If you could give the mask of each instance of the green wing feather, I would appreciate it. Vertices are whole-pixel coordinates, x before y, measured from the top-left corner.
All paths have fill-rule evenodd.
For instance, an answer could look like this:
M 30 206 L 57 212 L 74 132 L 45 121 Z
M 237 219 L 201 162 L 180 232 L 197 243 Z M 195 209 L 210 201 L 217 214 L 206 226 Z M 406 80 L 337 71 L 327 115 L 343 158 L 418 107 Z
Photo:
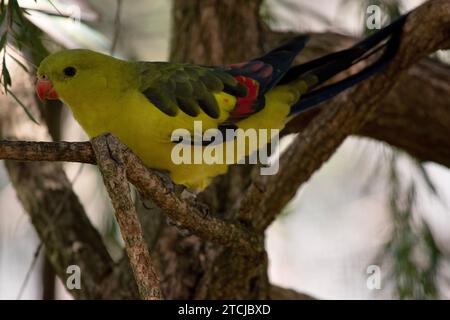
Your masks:
M 193 117 L 198 116 L 202 111 L 212 118 L 217 119 L 220 115 L 220 108 L 213 94 L 218 93 L 223 91 L 233 95 L 246 95 L 246 89 L 233 78 L 233 76 L 219 69 L 186 64 L 175 64 L 164 62 L 138 62 L 137 66 L 139 77 L 139 88 L 143 95 L 159 109 L 166 114 L 170 116 L 175 116 L 181 111 Z

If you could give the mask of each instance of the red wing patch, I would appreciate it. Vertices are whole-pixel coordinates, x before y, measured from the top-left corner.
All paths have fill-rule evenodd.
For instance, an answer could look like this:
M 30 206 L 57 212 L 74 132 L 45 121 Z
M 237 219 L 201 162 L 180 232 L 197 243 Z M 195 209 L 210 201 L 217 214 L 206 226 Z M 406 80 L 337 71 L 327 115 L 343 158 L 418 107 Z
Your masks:
M 229 74 L 233 76 L 238 83 L 246 88 L 246 95 L 244 96 L 235 95 L 237 99 L 235 108 L 230 114 L 226 122 L 235 122 L 247 117 L 261 110 L 264 106 L 264 95 L 269 88 L 270 90 L 270 83 L 273 77 L 274 69 L 272 65 L 258 60 L 253 60 L 253 61 L 225 66 L 225 71 Z
M 228 120 L 238 120 L 245 117 L 250 114 L 254 112 L 254 102 L 258 99 L 259 89 L 259 83 L 255 80 L 247 77 L 241 76 L 235 76 L 234 78 L 241 84 L 247 88 L 247 95 L 244 97 L 238 97 L 236 102 L 236 106 L 230 114 Z

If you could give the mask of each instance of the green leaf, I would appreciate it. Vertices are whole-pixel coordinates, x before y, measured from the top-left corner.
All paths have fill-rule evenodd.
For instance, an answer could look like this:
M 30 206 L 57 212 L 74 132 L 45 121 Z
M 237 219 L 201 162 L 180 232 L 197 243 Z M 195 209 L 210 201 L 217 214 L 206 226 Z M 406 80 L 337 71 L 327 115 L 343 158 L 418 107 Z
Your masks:
M 3 70 L 3 74 L 4 80 L 7 86 L 10 86 L 12 84 L 11 77 L 9 71 L 6 67 L 6 65 Z
M 417 167 L 417 169 L 422 178 L 426 185 L 429 189 L 435 196 L 439 198 L 439 193 L 437 188 L 432 179 L 429 175 L 424 166 L 424 164 L 417 159 L 414 159 L 414 161 Z
M 21 21 L 23 18 L 22 14 L 24 10 L 21 8 L 20 7 L 17 1 L 18 0 L 9 0 L 8 4 L 11 11 L 11 15 L 17 14 L 17 16 Z
M 1 51 L 4 47 L 6 43 L 8 34 L 7 33 L 6 31 L 2 36 L 0 40 L 0 49 Z
M 19 60 L 17 58 L 10 54 L 8 54 L 20 67 L 28 73 L 29 71 L 27 67 Z
M 39 123 L 34 117 L 32 114 L 19 98 L 10 90 L 8 88 L 7 91 L 14 99 L 22 108 L 25 112 L 28 117 L 35 123 L 39 125 Z
M 11 85 L 12 81 L 11 82 L 11 77 L 8 69 L 7 68 L 5 59 L 5 55 L 3 56 L 2 71 L 2 79 L 5 91 L 6 92 L 8 91 L 7 87 Z
M 0 25 L 4 23 L 3 22 L 6 16 L 6 9 L 5 11 L 3 0 L 0 5 Z

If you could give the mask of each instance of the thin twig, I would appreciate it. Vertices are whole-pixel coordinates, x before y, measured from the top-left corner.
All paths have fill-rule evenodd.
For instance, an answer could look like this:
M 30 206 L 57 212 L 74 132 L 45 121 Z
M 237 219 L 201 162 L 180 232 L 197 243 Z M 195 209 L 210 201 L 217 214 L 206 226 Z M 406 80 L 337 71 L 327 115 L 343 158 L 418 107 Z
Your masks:
M 44 243 L 47 239 L 46 232 L 41 239 L 33 255 L 33 258 L 22 284 L 17 297 L 17 300 L 20 300 L 22 296 L 34 268 L 35 267 Z M 53 217 L 53 221 L 57 221 L 64 207 L 64 204 L 72 191 L 72 189 L 67 189 L 56 209 Z M 71 181 L 69 182 L 73 189 L 75 183 L 81 175 L 84 166 L 83 162 L 79 167 L 75 175 Z
M 110 54 L 113 55 L 115 52 L 117 44 L 119 39 L 121 26 L 121 21 L 120 17 L 121 17 L 122 4 L 122 0 L 117 0 L 115 17 L 114 22 L 114 32 L 110 50 Z
M 40 255 L 41 251 L 43 247 L 43 243 L 44 242 L 40 241 L 34 252 L 31 263 L 27 271 L 24 279 L 18 293 L 16 300 L 20 300 L 21 299 L 29 280 Z

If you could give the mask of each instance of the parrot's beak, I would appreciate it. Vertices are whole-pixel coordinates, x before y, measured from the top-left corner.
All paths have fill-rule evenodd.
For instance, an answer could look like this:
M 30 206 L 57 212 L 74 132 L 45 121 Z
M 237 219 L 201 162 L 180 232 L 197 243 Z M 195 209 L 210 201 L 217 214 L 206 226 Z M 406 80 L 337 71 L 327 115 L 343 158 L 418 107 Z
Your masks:
M 43 101 L 46 99 L 51 100 L 55 100 L 59 99 L 58 95 L 54 89 L 53 86 L 52 82 L 50 80 L 38 79 L 35 85 L 36 93 L 40 100 Z

